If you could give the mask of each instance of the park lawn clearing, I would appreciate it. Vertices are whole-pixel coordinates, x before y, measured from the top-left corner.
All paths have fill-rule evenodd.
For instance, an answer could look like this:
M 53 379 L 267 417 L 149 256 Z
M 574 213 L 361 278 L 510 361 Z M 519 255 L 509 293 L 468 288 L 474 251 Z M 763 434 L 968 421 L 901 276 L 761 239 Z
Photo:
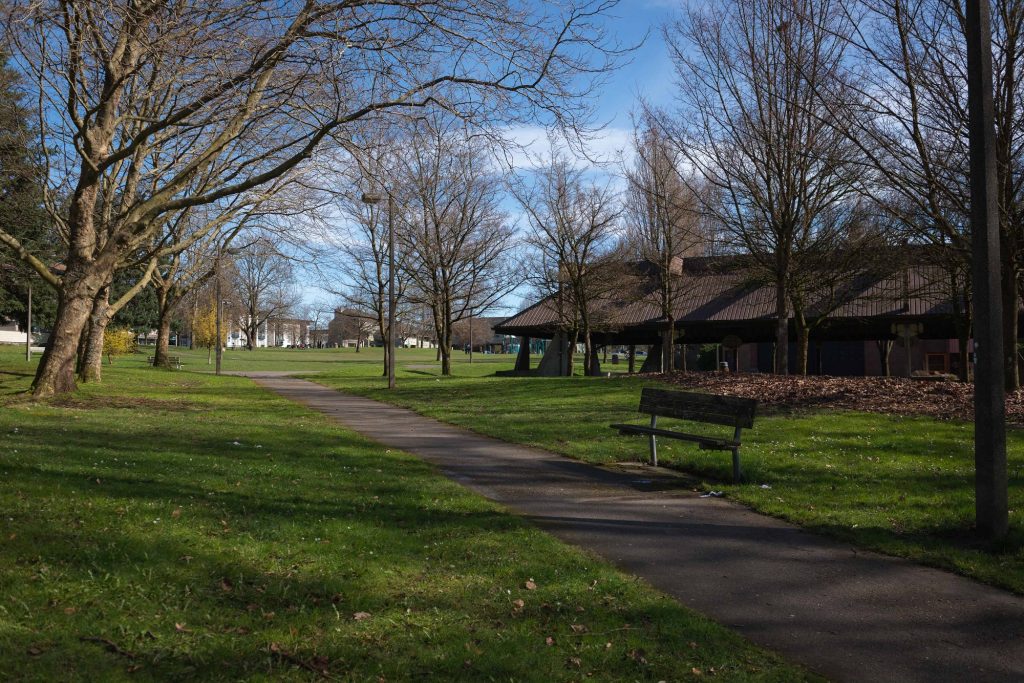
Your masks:
M 744 431 L 741 457 L 747 482 L 733 486 L 729 453 L 702 451 L 688 443 L 659 439 L 659 463 L 692 474 L 694 489 L 720 491 L 756 510 L 865 547 L 950 570 L 1024 595 L 1024 430 L 1008 431 L 1010 536 L 995 550 L 974 541 L 971 532 L 974 517 L 973 464 L 973 424 L 965 422 L 831 410 L 784 411 L 770 408 L 759 413 L 753 428 Z M 396 391 L 388 392 L 379 378 L 361 376 L 357 368 L 340 366 L 332 373 L 309 378 L 338 389 L 407 407 L 428 416 L 511 442 L 534 446 L 596 464 L 647 459 L 646 438 L 621 436 L 607 425 L 618 422 L 645 424 L 649 418 L 637 412 L 641 387 L 653 383 L 648 378 L 620 376 L 591 378 L 487 377 L 460 375 L 466 366 L 456 365 L 454 377 L 400 376 Z M 713 434 L 717 429 L 688 423 L 684 432 Z M 673 425 L 665 419 L 658 426 Z
M 566 545 L 444 478 L 425 462 L 374 444 L 241 378 L 133 367 L 129 362 L 106 369 L 104 384 L 84 387 L 72 397 L 39 404 L 16 395 L 31 381 L 11 354 L 0 353 L 0 647 L 0 680 L 218 679 L 455 680 L 674 680 L 715 676 L 727 680 L 792 681 L 813 677 L 593 557 Z

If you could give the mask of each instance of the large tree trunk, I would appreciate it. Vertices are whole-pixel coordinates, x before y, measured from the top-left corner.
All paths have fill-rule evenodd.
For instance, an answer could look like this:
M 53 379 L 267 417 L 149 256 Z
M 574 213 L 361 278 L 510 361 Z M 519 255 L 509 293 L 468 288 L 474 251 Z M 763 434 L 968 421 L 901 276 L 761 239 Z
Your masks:
M 153 367 L 169 367 L 169 334 L 171 318 L 170 311 L 161 310 L 158 321 L 157 340 L 154 356 Z
M 97 292 L 111 280 L 113 268 L 92 264 L 76 263 L 77 259 L 72 259 L 63 278 L 64 286 L 47 347 L 41 358 L 33 384 L 33 395 L 38 399 L 75 390 L 75 368 L 80 338 L 86 326 Z
M 110 286 L 106 285 L 100 289 L 94 300 L 86 328 L 85 347 L 80 357 L 80 363 L 78 369 L 78 377 L 81 382 L 85 383 L 102 381 L 102 363 L 105 331 L 111 319 L 109 309 L 109 298 Z
M 780 278 L 776 285 L 776 344 L 774 360 L 774 369 L 776 374 L 783 375 L 788 374 L 788 352 L 789 348 L 788 329 L 787 295 L 785 282 Z

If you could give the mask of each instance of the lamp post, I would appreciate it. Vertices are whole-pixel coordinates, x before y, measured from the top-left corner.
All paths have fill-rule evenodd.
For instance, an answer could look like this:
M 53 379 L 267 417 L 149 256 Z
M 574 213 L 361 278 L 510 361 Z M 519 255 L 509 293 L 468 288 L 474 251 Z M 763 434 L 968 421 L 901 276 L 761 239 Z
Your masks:
M 394 198 L 391 192 L 387 190 L 388 206 L 388 303 L 387 338 L 385 346 L 386 354 L 386 366 L 388 385 L 389 389 L 395 389 L 395 305 L 394 228 L 393 224 L 394 206 Z M 369 205 L 378 204 L 381 200 L 380 195 L 365 193 L 361 196 L 363 202 Z

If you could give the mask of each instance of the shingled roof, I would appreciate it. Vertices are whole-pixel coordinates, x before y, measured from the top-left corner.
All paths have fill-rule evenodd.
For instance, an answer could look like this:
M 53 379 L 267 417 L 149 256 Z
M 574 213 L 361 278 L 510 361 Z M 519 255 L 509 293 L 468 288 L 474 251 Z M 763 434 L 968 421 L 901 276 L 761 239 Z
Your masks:
M 807 308 L 808 318 L 820 318 L 824 312 L 827 323 L 821 328 L 834 338 L 878 339 L 891 336 L 890 327 L 893 322 L 927 322 L 933 337 L 951 337 L 953 306 L 943 284 L 947 277 L 940 267 L 929 265 L 914 265 L 885 276 L 861 276 L 833 290 L 819 292 Z M 687 258 L 678 283 L 678 295 L 673 309 L 677 328 L 692 342 L 720 341 L 725 334 L 736 334 L 748 341 L 772 338 L 775 314 L 775 291 L 772 285 L 757 282 L 740 259 L 718 258 Z M 646 278 L 647 285 L 639 287 L 623 285 L 637 294 L 604 299 L 596 303 L 601 312 L 598 333 L 610 341 L 653 342 L 664 321 L 658 299 L 651 280 Z M 559 327 L 553 295 L 536 303 L 498 325 L 495 330 L 504 334 L 549 338 Z

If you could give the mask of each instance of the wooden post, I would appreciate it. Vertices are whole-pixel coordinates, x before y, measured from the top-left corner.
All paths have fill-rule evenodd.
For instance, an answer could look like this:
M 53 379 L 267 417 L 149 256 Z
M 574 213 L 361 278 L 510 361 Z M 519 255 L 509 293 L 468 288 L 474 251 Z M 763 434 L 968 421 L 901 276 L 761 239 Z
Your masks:
M 998 213 L 990 17 L 988 0 L 968 0 L 966 5 L 967 67 L 970 155 L 972 257 L 974 298 L 976 363 L 975 368 L 975 455 L 976 527 L 979 534 L 990 540 L 1004 539 L 1008 530 L 1008 491 L 1005 423 L 1005 393 L 1004 382 L 999 219 Z

